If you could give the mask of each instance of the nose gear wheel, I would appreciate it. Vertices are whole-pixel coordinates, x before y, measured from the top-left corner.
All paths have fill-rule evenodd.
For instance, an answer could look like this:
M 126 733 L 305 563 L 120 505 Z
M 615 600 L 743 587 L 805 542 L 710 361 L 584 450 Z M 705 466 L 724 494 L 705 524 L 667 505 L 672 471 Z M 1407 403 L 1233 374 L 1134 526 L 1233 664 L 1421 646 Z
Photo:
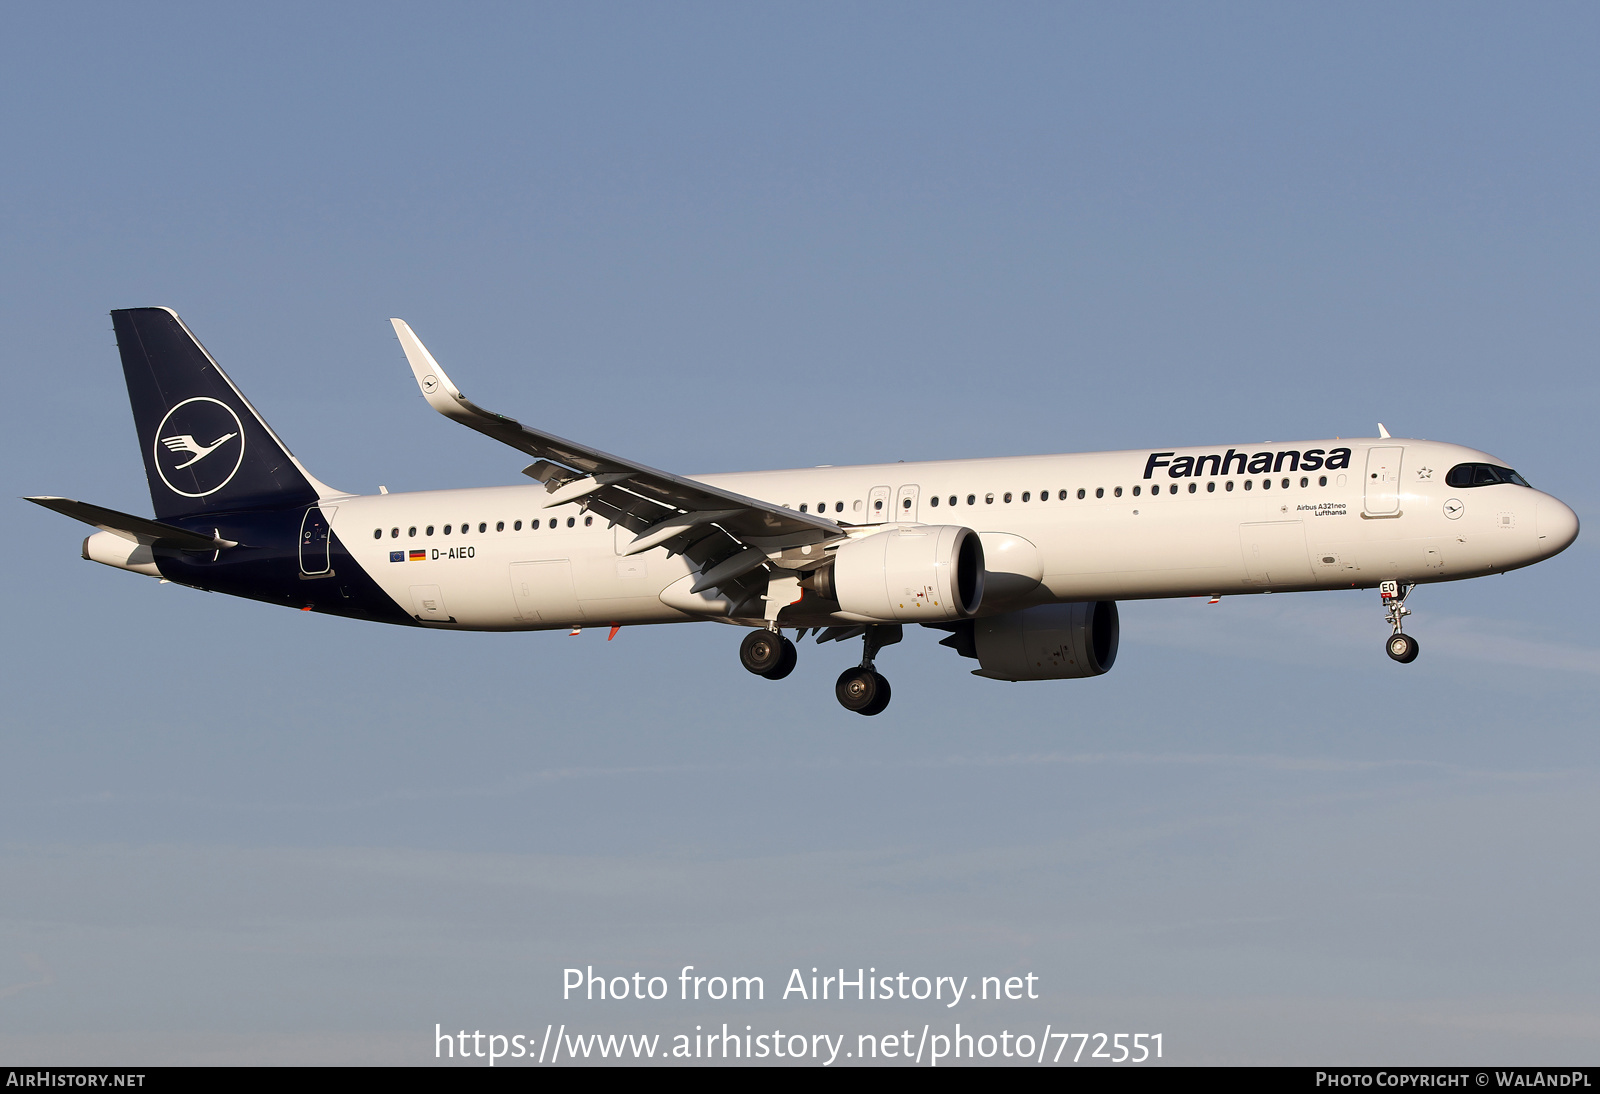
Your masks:
M 1419 651 L 1419 645 L 1416 639 L 1403 633 L 1395 633 L 1387 642 L 1386 649 L 1389 656 L 1394 660 L 1400 663 L 1409 663 L 1415 660 Z
M 1419 645 L 1415 638 L 1402 632 L 1403 619 L 1411 614 L 1404 602 L 1416 586 L 1412 583 L 1403 584 L 1393 580 L 1382 582 L 1379 587 L 1387 618 L 1392 628 L 1392 635 L 1386 642 L 1386 651 L 1389 657 L 1399 663 L 1410 663 L 1418 657 Z

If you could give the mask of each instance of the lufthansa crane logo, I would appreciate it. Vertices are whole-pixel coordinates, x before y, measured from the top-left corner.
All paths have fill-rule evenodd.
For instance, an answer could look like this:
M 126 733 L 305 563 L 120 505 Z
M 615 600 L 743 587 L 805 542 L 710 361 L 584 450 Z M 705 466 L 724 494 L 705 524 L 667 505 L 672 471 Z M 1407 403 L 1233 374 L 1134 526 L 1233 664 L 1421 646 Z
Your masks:
M 155 432 L 152 455 L 161 480 L 175 493 L 190 498 L 204 497 L 219 491 L 233 479 L 242 463 L 245 447 L 242 424 L 236 412 L 224 402 L 207 397 L 195 397 L 180 403 L 168 411 Z

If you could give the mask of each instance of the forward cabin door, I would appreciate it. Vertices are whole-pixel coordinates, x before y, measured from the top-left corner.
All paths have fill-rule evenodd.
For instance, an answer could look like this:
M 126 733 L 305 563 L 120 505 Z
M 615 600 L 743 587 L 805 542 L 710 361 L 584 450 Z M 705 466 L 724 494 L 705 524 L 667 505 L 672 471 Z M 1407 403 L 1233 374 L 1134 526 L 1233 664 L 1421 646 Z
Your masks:
M 914 522 L 918 520 L 919 496 L 919 485 L 903 485 L 899 489 L 894 510 L 894 520 Z
M 1398 515 L 1400 506 L 1399 487 L 1403 447 L 1375 447 L 1368 450 L 1365 481 L 1364 512 L 1375 516 Z

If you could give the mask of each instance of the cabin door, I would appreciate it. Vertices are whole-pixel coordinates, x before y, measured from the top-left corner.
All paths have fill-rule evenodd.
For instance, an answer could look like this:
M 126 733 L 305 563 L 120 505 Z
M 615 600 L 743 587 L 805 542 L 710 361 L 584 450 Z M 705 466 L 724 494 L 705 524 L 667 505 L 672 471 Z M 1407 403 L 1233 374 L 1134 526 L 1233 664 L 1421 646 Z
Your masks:
M 1401 463 L 1404 449 L 1400 447 L 1375 447 L 1368 450 L 1364 495 L 1364 511 L 1372 516 L 1398 515 L 1400 504 L 1399 490 Z

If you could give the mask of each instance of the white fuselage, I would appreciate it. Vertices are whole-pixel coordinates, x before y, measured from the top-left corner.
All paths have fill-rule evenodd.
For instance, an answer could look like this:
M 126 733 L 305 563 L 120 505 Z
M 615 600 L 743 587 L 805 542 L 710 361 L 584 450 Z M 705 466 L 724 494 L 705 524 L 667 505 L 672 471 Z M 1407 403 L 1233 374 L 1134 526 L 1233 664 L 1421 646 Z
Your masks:
M 1461 489 L 1447 487 L 1444 475 L 1457 463 L 1502 461 L 1461 446 L 1417 440 L 1365 439 L 1266 443 L 1243 446 L 906 463 L 696 476 L 700 482 L 861 527 L 892 522 L 961 525 L 981 533 L 988 572 L 980 616 L 1041 603 L 1370 587 L 1386 580 L 1421 583 L 1474 577 L 1527 565 L 1559 552 L 1577 535 L 1576 516 L 1559 500 L 1530 488 L 1507 484 Z M 621 553 L 635 534 L 571 503 L 542 509 L 546 488 L 529 485 L 339 498 L 323 507 L 343 545 L 391 597 L 424 624 L 497 631 L 717 618 L 716 605 L 688 595 L 695 567 L 686 557 L 658 548 L 628 557 Z M 829 619 L 785 616 L 781 624 L 821 625 Z M 1349 450 L 1344 467 L 1326 467 L 1329 452 Z M 1224 474 L 1218 456 L 1235 455 Z

